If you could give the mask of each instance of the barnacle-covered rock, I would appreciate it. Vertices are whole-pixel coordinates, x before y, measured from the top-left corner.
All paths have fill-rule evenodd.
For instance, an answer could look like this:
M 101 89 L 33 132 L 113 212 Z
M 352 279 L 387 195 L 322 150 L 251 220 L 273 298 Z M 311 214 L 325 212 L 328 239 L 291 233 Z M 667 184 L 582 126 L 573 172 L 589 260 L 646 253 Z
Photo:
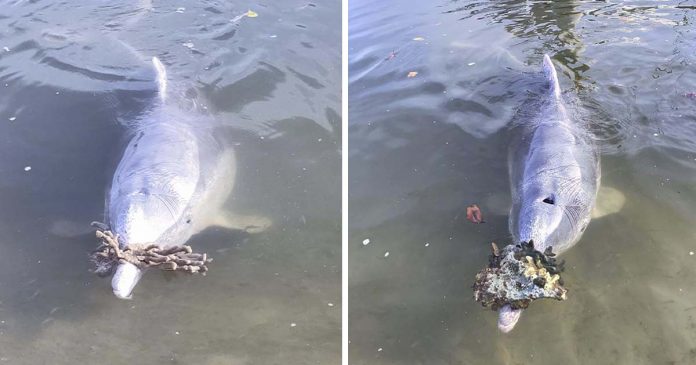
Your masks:
M 522 309 L 528 307 L 533 300 L 545 298 L 560 300 L 565 300 L 567 291 L 564 287 L 560 274 L 563 269 L 563 262 L 558 263 L 550 247 L 543 253 L 534 249 L 533 242 L 529 241 L 516 245 L 507 245 L 501 252 L 496 245 L 492 243 L 493 254 L 489 258 L 489 266 L 477 273 L 473 287 L 475 300 L 479 302 L 486 307 L 491 307 L 494 311 L 505 305 L 509 305 L 514 309 Z

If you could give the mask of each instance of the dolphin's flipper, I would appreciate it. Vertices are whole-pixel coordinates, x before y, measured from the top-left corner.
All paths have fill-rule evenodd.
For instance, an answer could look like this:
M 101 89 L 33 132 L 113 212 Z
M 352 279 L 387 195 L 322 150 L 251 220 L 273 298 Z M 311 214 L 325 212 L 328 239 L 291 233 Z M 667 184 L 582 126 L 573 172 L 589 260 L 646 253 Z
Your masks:
M 152 60 L 154 66 L 157 72 L 157 80 L 160 99 L 164 101 L 166 96 L 167 80 L 167 76 L 165 67 L 162 63 L 157 57 L 153 57 Z
M 602 186 L 600 187 L 597 195 L 596 204 L 592 213 L 592 218 L 598 218 L 619 212 L 624 206 L 626 199 L 625 195 L 620 191 L 611 187 Z
M 248 233 L 259 233 L 266 230 L 272 224 L 271 220 L 265 217 L 252 215 L 245 216 L 228 213 L 222 213 L 217 215 L 212 223 L 212 225 L 234 230 L 242 230 Z
M 545 76 L 550 86 L 550 92 L 556 99 L 560 99 L 560 87 L 558 78 L 557 73 L 549 56 L 545 54 L 544 56 L 542 69 Z
M 195 232 L 199 232 L 211 226 L 216 226 L 234 230 L 241 230 L 251 233 L 257 233 L 263 231 L 270 226 L 272 222 L 268 218 L 254 215 L 244 216 L 230 213 L 224 205 L 233 191 L 236 178 L 236 157 L 234 149 L 228 148 L 221 153 L 216 163 L 213 173 L 215 177 L 214 181 L 208 189 L 207 194 L 203 197 L 198 211 L 194 216 L 194 220 L 197 225 Z

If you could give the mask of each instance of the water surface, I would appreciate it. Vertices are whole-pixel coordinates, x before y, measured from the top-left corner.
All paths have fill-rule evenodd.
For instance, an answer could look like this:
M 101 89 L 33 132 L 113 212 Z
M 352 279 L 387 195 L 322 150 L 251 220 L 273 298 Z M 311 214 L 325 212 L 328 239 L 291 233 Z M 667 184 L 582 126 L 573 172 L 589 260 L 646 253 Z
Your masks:
M 696 254 L 696 143 L 696 9 L 694 1 L 633 2 L 521 1 L 472 2 L 351 1 L 349 12 L 349 95 L 350 349 L 351 364 L 645 364 L 696 363 Z M 611 205 L 613 199 L 623 196 L 626 202 L 619 211 L 593 220 L 579 243 L 565 254 L 568 301 L 534 303 L 511 333 L 503 336 L 496 328 L 497 315 L 473 302 L 471 286 L 475 273 L 486 264 L 490 241 L 510 244 L 507 222 L 510 196 L 506 164 L 509 123 L 522 103 L 538 90 L 542 54 L 550 54 L 560 75 L 562 89 L 577 100 L 574 110 L 592 121 L 592 132 L 602 153 L 602 186 L 615 192 L 600 196 L 599 206 Z M 479 204 L 487 223 L 476 225 L 466 221 L 466 205 Z
M 340 32 L 340 2 L 292 1 L 275 3 L 69 1 L 2 1 L 0 13 L 0 81 L 0 362 L 13 364 L 138 363 L 255 364 L 337 364 L 340 360 Z M 213 227 L 190 239 L 191 246 L 214 257 L 208 277 L 148 273 L 135 290 L 132 302 L 115 299 L 109 281 L 90 274 L 87 254 L 97 246 L 88 222 L 103 219 L 105 193 L 129 132 L 128 126 L 149 108 L 157 94 L 150 57 L 157 56 L 167 65 L 170 83 L 184 86 L 186 100 L 208 110 L 219 124 L 221 135 L 236 147 L 238 167 L 235 191 L 225 206 L 234 213 L 267 216 L 274 224 L 266 231 L 255 235 Z M 241 16 L 251 9 L 258 17 Z

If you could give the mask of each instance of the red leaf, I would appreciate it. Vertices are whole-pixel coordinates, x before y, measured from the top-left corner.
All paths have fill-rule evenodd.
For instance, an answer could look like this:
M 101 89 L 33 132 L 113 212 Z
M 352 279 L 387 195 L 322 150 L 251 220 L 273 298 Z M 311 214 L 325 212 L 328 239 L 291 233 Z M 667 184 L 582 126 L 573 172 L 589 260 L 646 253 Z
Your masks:
M 473 223 L 477 224 L 486 222 L 483 219 L 482 214 L 480 209 L 477 204 L 473 204 L 467 207 L 467 220 L 468 220 Z

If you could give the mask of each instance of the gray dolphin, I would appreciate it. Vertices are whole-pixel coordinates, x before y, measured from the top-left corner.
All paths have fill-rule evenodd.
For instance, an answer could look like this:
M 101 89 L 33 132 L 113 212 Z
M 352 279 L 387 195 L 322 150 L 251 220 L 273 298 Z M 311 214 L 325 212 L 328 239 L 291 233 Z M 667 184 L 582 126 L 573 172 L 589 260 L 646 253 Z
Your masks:
M 545 55 L 543 61 L 543 71 L 548 83 L 548 91 L 539 98 L 524 106 L 525 110 L 513 125 L 508 164 L 512 197 L 512 206 L 509 217 L 509 228 L 515 243 L 533 241 L 535 249 L 543 252 L 550 246 L 557 255 L 564 252 L 578 241 L 590 221 L 598 190 L 600 177 L 599 155 L 590 135 L 585 120 L 568 108 L 562 97 L 556 71 L 549 57 Z M 499 310 L 498 328 L 503 332 L 510 332 L 518 320 L 522 311 L 505 306 Z
M 144 244 L 155 243 L 163 247 L 183 244 L 194 234 L 211 225 L 223 225 L 231 228 L 256 230 L 265 228 L 270 223 L 262 219 L 233 217 L 221 213 L 223 204 L 232 191 L 235 182 L 236 164 L 234 150 L 215 138 L 213 118 L 205 113 L 182 106 L 181 100 L 171 100 L 167 96 L 168 83 L 165 67 L 156 57 L 152 61 L 157 73 L 159 98 L 151 110 L 135 124 L 134 137 L 130 140 L 116 169 L 110 190 L 107 195 L 107 216 L 111 229 L 119 238 L 119 243 L 123 249 L 131 244 Z M 130 299 L 133 290 L 143 274 L 143 270 L 130 263 L 119 263 L 112 280 L 113 293 L 119 298 Z

